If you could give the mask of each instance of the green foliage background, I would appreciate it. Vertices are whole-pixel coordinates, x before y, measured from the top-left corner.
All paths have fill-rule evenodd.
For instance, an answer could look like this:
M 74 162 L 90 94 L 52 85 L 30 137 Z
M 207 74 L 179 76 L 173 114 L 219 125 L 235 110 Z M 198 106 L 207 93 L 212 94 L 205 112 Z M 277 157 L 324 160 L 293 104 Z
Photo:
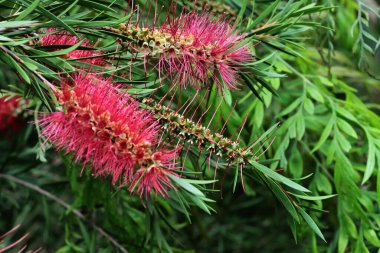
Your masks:
M 47 252 L 116 252 L 120 249 L 112 241 L 116 241 L 129 252 L 379 252 L 380 244 L 380 176 L 379 57 L 375 50 L 379 47 L 380 2 L 343 0 L 255 1 L 227 0 L 218 2 L 209 10 L 215 16 L 220 15 L 218 8 L 229 12 L 229 20 L 236 23 L 236 31 L 248 34 L 247 38 L 254 47 L 255 61 L 246 67 L 251 75 L 242 74 L 242 85 L 238 91 L 225 92 L 221 97 L 214 89 L 208 103 L 221 121 L 212 121 L 210 129 L 220 129 L 227 120 L 226 136 L 232 135 L 248 115 L 241 137 L 242 145 L 248 145 L 280 121 L 280 126 L 274 134 L 275 139 L 271 146 L 264 142 L 260 152 L 270 146 L 260 162 L 272 169 L 281 169 L 280 173 L 310 190 L 312 194 L 293 197 L 298 201 L 290 202 L 269 180 L 260 178 L 253 168 L 245 170 L 246 192 L 236 181 L 235 167 L 229 169 L 222 165 L 216 192 L 204 180 L 213 179 L 213 171 L 207 172 L 202 161 L 207 161 L 207 155 L 195 154 L 185 161 L 188 172 L 203 171 L 202 177 L 195 177 L 198 181 L 180 181 L 179 188 L 194 187 L 168 199 L 158 198 L 142 203 L 139 198 L 121 189 L 112 189 L 108 182 L 93 178 L 88 170 L 80 177 L 81 166 L 72 163 L 70 156 L 42 149 L 38 126 L 30 124 L 19 134 L 0 138 L 0 232 L 7 231 L 16 224 L 22 223 L 21 232 L 30 232 L 29 248 L 41 247 Z M 154 70 L 145 77 L 142 60 L 131 63 L 129 52 L 120 52 L 116 35 L 99 28 L 107 26 L 114 27 L 130 18 L 123 13 L 128 3 L 121 0 L 90 1 L 86 0 L 55 1 L 49 0 L 0 0 L 0 82 L 3 95 L 21 95 L 30 101 L 25 117 L 29 123 L 38 117 L 37 111 L 55 111 L 54 96 L 46 83 L 59 81 L 59 73 L 71 73 L 78 67 L 89 68 L 86 63 L 60 58 L 74 48 L 64 48 L 53 53 L 42 47 L 33 47 L 33 41 L 40 36 L 39 29 L 51 27 L 62 28 L 97 42 L 97 46 L 111 62 L 118 58 L 118 64 L 106 67 L 105 75 L 114 75 L 114 80 L 126 84 L 137 97 L 145 97 L 159 87 Z M 182 103 L 196 92 L 190 89 L 176 95 Z M 184 6 L 193 6 L 193 2 L 179 2 L 177 15 Z M 164 86 L 157 91 L 156 98 L 161 97 L 168 91 Z M 122 74 L 130 71 L 131 66 L 134 81 L 130 81 Z M 157 6 L 165 5 L 163 14 L 168 6 L 167 1 L 158 1 Z M 326 242 L 317 237 L 320 227 Z M 202 122 L 206 125 L 212 117 L 210 113 Z M 319 197 L 333 194 L 338 195 L 326 199 Z M 145 1 L 136 1 L 141 7 Z M 295 216 L 304 218 L 297 222 Z M 220 100 L 223 105 L 217 110 Z M 103 67 L 93 67 L 100 71 Z

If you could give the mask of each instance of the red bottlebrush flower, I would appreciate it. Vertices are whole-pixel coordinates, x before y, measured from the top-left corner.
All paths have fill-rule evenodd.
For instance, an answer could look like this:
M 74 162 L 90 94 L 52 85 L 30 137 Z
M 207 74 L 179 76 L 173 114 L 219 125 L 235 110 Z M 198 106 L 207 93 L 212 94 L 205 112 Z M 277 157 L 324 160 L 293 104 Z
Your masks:
M 4 134 L 7 133 L 14 133 L 19 131 L 22 127 L 23 123 L 18 116 L 21 113 L 22 109 L 19 99 L 21 97 L 14 97 L 10 98 L 7 96 L 3 96 L 5 97 L 0 98 L 0 132 Z
M 60 32 L 43 36 L 39 41 L 39 45 L 44 46 L 64 45 L 71 46 L 76 44 L 80 42 L 82 38 L 79 38 L 65 31 L 60 31 Z M 71 59 L 77 59 L 98 56 L 100 53 L 95 50 L 74 50 L 70 52 L 64 57 Z M 105 64 L 104 60 L 100 57 L 79 60 L 90 64 L 95 65 L 101 66 Z M 85 39 L 81 45 L 83 47 L 94 48 L 93 44 Z M 58 30 L 54 28 L 50 28 L 45 31 L 51 33 Z
M 144 194 L 147 196 L 153 191 L 163 196 L 167 196 L 167 189 L 173 187 L 169 178 L 169 174 L 176 175 L 173 171 L 174 167 L 173 161 L 174 161 L 178 153 L 179 149 L 169 150 L 162 148 L 160 150 L 153 153 L 151 157 L 154 162 L 151 166 L 137 170 L 130 185 L 129 190 L 132 192 L 137 191 L 141 198 Z
M 85 164 L 91 164 L 93 174 L 102 176 L 111 175 L 113 184 L 120 182 L 122 186 L 133 182 L 134 185 L 138 184 L 136 177 L 140 175 L 145 175 L 142 185 L 138 185 L 138 191 L 142 196 L 142 192 L 150 193 L 152 189 L 159 194 L 165 195 L 165 188 L 173 188 L 170 182 L 164 175 L 172 170 L 177 151 L 164 148 L 156 150 L 159 127 L 151 112 L 140 108 L 138 103 L 124 93 L 120 93 L 110 81 L 101 79 L 94 75 L 88 74 L 79 74 L 73 78 L 72 84 L 67 80 L 62 81 L 62 91 L 56 93 L 64 111 L 52 113 L 40 119 L 40 123 L 42 127 L 42 134 L 60 150 L 73 153 L 76 161 Z M 146 175 L 153 179 L 150 183 Z
M 145 168 L 138 169 L 134 175 L 131 183 L 129 189 L 132 192 L 138 191 L 141 199 L 143 195 L 148 196 L 153 191 L 163 196 L 167 196 L 167 189 L 174 188 L 170 179 L 169 178 L 169 174 L 176 175 L 173 171 L 174 167 L 174 161 L 178 153 L 178 149 L 170 150 L 162 148 L 152 154 L 151 158 L 153 162 L 149 167 Z
M 158 55 L 159 59 L 158 68 L 161 73 L 167 73 L 173 78 L 175 82 L 184 86 L 189 84 L 199 89 L 200 83 L 204 83 L 210 78 L 217 82 L 219 89 L 223 88 L 223 83 L 229 88 L 236 88 L 238 85 L 238 69 L 242 67 L 244 63 L 252 60 L 252 55 L 249 51 L 249 45 L 243 42 L 243 36 L 236 34 L 231 26 L 226 22 L 221 20 L 213 21 L 209 15 L 205 14 L 199 15 L 194 13 L 190 13 L 173 20 L 168 19 L 168 23 L 156 28 L 139 28 L 132 25 L 121 25 L 121 32 L 135 40 L 138 44 L 132 43 L 131 45 L 134 50 L 145 54 L 145 57 Z
M 170 170 L 164 168 L 152 166 L 146 169 L 141 169 L 137 171 L 131 184 L 129 188 L 130 192 L 137 191 L 141 199 L 144 194 L 147 196 L 153 191 L 163 196 L 167 196 L 167 188 L 173 188 L 172 183 L 168 175 L 171 174 L 175 174 Z

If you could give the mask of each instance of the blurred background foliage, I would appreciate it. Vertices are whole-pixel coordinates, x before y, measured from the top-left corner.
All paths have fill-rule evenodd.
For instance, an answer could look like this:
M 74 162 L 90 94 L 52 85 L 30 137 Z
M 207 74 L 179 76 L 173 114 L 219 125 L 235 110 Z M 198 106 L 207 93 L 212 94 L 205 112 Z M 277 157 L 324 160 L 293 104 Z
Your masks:
M 27 107 L 23 113 L 23 128 L 19 132 L 3 133 L 0 142 L 0 233 L 22 223 L 19 234 L 29 232 L 28 246 L 35 249 L 41 247 L 47 252 L 114 252 L 126 250 L 132 252 L 380 252 L 380 173 L 379 60 L 380 2 L 368 0 L 272 1 L 217 0 L 179 1 L 174 15 L 179 15 L 182 9 L 206 10 L 216 17 L 222 16 L 237 26 L 235 30 L 246 34 L 256 58 L 241 75 L 242 85 L 238 90 L 226 91 L 221 95 L 212 90 L 207 104 L 218 120 L 211 121 L 210 129 L 220 129 L 227 122 L 226 136 L 233 134 L 247 115 L 247 120 L 241 133 L 241 144 L 248 145 L 279 121 L 280 125 L 274 134 L 275 138 L 272 144 L 264 143 L 259 151 L 269 148 L 263 156 L 269 167 L 307 188 L 315 195 L 338 195 L 329 199 L 316 198 L 300 204 L 311 216 L 323 233 L 326 243 L 312 232 L 314 222 L 302 221 L 299 225 L 289 215 L 289 206 L 284 207 L 260 181 L 247 169 L 245 191 L 236 183 L 234 170 L 225 169 L 215 187 L 218 191 L 205 191 L 207 198 L 217 201 L 207 206 L 197 202 L 184 209 L 173 194 L 169 200 L 160 198 L 142 203 L 138 197 L 120 189 L 113 190 L 110 184 L 100 179 L 94 179 L 87 170 L 80 176 L 81 166 L 73 163 L 69 156 L 42 148 L 38 127 L 32 123 L 38 116 L 38 111 L 53 111 L 55 104 L 49 84 L 58 81 L 61 73 L 72 73 L 77 67 L 90 68 L 88 63 L 62 58 L 71 48 L 63 48 L 55 53 L 35 44 L 42 35 L 41 29 L 53 27 L 67 30 L 93 42 L 107 60 L 107 66 L 92 66 L 93 70 L 100 71 L 126 86 L 137 97 L 144 97 L 155 91 L 155 98 L 163 97 L 168 92 L 168 87 L 158 88 L 157 73 L 150 71 L 145 75 L 143 62 L 139 60 L 131 62 L 131 53 L 119 49 L 121 37 L 101 28 L 114 27 L 128 20 L 132 4 L 122 0 L 76 0 L 64 1 L 42 0 L 0 0 L 0 74 L 1 96 L 20 96 L 27 99 Z M 203 170 L 205 178 L 212 179 L 215 171 L 206 171 L 207 156 L 196 154 L 184 161 L 190 170 Z M 178 108 L 187 99 L 195 96 L 195 90 L 188 89 L 174 94 Z M 134 2 L 143 20 L 149 20 L 153 12 L 149 15 L 143 7 L 152 4 L 142 0 Z M 171 5 L 166 1 L 152 1 L 153 9 L 161 9 L 165 14 Z M 213 114 L 207 114 L 202 121 L 207 125 Z M 168 136 L 168 143 L 177 141 Z M 159 22 L 165 22 L 163 14 Z

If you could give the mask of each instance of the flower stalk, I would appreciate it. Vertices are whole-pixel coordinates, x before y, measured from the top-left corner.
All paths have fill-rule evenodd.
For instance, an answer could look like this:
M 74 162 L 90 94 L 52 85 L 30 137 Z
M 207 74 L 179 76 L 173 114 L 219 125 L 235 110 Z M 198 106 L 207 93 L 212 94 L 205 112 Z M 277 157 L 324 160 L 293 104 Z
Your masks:
M 251 161 L 257 161 L 262 154 L 256 157 L 252 151 L 254 147 L 259 146 L 261 140 L 266 141 L 271 137 L 265 138 L 267 136 L 262 136 L 252 144 L 245 148 L 241 147 L 238 142 L 225 137 L 219 133 L 215 133 L 208 128 L 201 125 L 175 111 L 172 110 L 168 107 L 154 102 L 154 99 L 147 98 L 142 101 L 146 106 L 149 109 L 153 111 L 155 116 L 159 119 L 161 124 L 165 130 L 170 131 L 171 134 L 183 140 L 185 140 L 190 144 L 196 144 L 200 149 L 205 150 L 211 154 L 215 154 L 219 158 L 223 158 L 230 164 L 238 164 L 243 166 Z

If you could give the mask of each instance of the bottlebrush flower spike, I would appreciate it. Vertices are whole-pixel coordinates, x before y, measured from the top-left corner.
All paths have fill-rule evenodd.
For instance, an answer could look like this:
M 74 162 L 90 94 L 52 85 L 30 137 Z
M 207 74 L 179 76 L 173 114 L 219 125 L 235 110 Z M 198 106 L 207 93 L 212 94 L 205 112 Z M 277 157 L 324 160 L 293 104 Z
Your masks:
M 169 174 L 176 175 L 173 171 L 174 168 L 173 163 L 178 153 L 178 149 L 170 150 L 163 148 L 162 149 L 153 153 L 152 158 L 157 165 L 161 163 L 161 166 L 157 166 L 153 165 L 146 168 L 142 168 L 137 170 L 130 185 L 129 190 L 133 192 L 137 191 L 141 197 L 145 194 L 147 197 L 153 191 L 163 196 L 167 196 L 167 188 L 172 188 L 171 181 L 169 178 Z
M 21 128 L 22 126 L 22 122 L 18 116 L 21 112 L 22 112 L 23 108 L 19 100 L 21 98 L 19 97 L 14 97 L 10 98 L 7 96 L 3 96 L 5 97 L 0 98 L 0 133 L 4 134 L 7 133 L 14 133 L 18 132 Z
M 81 39 L 65 31 L 60 31 L 57 33 L 50 34 L 44 36 L 39 40 L 38 45 L 43 46 L 66 45 L 71 46 L 80 43 Z M 64 57 L 71 59 L 79 59 L 83 62 L 89 63 L 89 64 L 101 66 L 105 64 L 103 59 L 96 50 L 74 50 L 70 52 Z M 85 40 L 81 45 L 83 47 L 94 48 L 94 46 L 89 40 Z M 48 28 L 45 32 L 50 33 L 54 32 L 58 29 L 52 28 Z M 100 57 L 85 59 L 80 59 L 82 58 L 94 57 L 95 55 Z
M 199 89 L 201 88 L 200 84 L 205 82 L 211 78 L 215 81 L 221 90 L 225 83 L 228 88 L 236 88 L 238 85 L 238 69 L 243 67 L 243 63 L 252 61 L 252 56 L 249 50 L 249 44 L 243 42 L 244 37 L 235 33 L 230 25 L 226 22 L 221 20 L 215 21 L 207 14 L 200 15 L 193 13 L 189 13 L 172 20 L 168 16 L 167 23 L 159 27 L 142 28 L 129 24 L 121 24 L 120 30 L 112 30 L 121 33 L 134 41 L 129 44 L 129 48 L 144 55 L 144 57 L 155 56 L 159 57 L 158 68 L 159 72 L 167 74 L 172 78 L 174 82 L 185 86 L 189 84 Z
M 110 81 L 102 79 L 92 74 L 86 74 L 81 73 L 73 77 L 73 84 L 66 80 L 62 80 L 62 91 L 57 94 L 58 99 L 64 110 L 42 117 L 39 121 L 42 127 L 42 134 L 60 150 L 73 153 L 76 161 L 81 162 L 85 165 L 91 164 L 94 176 L 103 176 L 112 175 L 112 184 L 118 184 L 123 186 L 131 183 L 130 192 L 137 190 L 141 197 L 145 192 L 147 196 L 152 190 L 164 196 L 169 188 L 174 188 L 167 176 L 174 173 L 174 161 L 177 155 L 177 149 L 157 148 L 158 133 L 160 127 L 151 112 L 140 108 L 138 103 L 124 93 L 120 93 Z
M 162 195 L 162 196 L 166 196 L 167 192 L 166 188 L 172 188 L 171 182 L 168 175 L 171 174 L 175 174 L 171 170 L 167 170 L 161 167 L 156 167 L 154 166 L 147 169 L 139 169 L 136 174 L 129 188 L 130 192 L 137 191 L 142 198 L 143 194 L 149 195 L 152 190 Z
M 149 104 L 149 109 L 153 111 L 157 118 L 159 118 L 162 125 L 166 126 L 170 131 L 172 135 L 189 143 L 193 143 L 198 145 L 198 149 L 204 149 L 214 154 L 218 157 L 224 157 L 226 161 L 237 164 L 244 165 L 249 160 L 254 158 L 250 152 L 246 152 L 245 149 L 240 146 L 238 141 L 233 141 L 225 137 L 221 133 L 216 133 L 198 123 L 191 120 L 163 105 L 155 103 L 152 99 L 144 99 L 143 102 Z

